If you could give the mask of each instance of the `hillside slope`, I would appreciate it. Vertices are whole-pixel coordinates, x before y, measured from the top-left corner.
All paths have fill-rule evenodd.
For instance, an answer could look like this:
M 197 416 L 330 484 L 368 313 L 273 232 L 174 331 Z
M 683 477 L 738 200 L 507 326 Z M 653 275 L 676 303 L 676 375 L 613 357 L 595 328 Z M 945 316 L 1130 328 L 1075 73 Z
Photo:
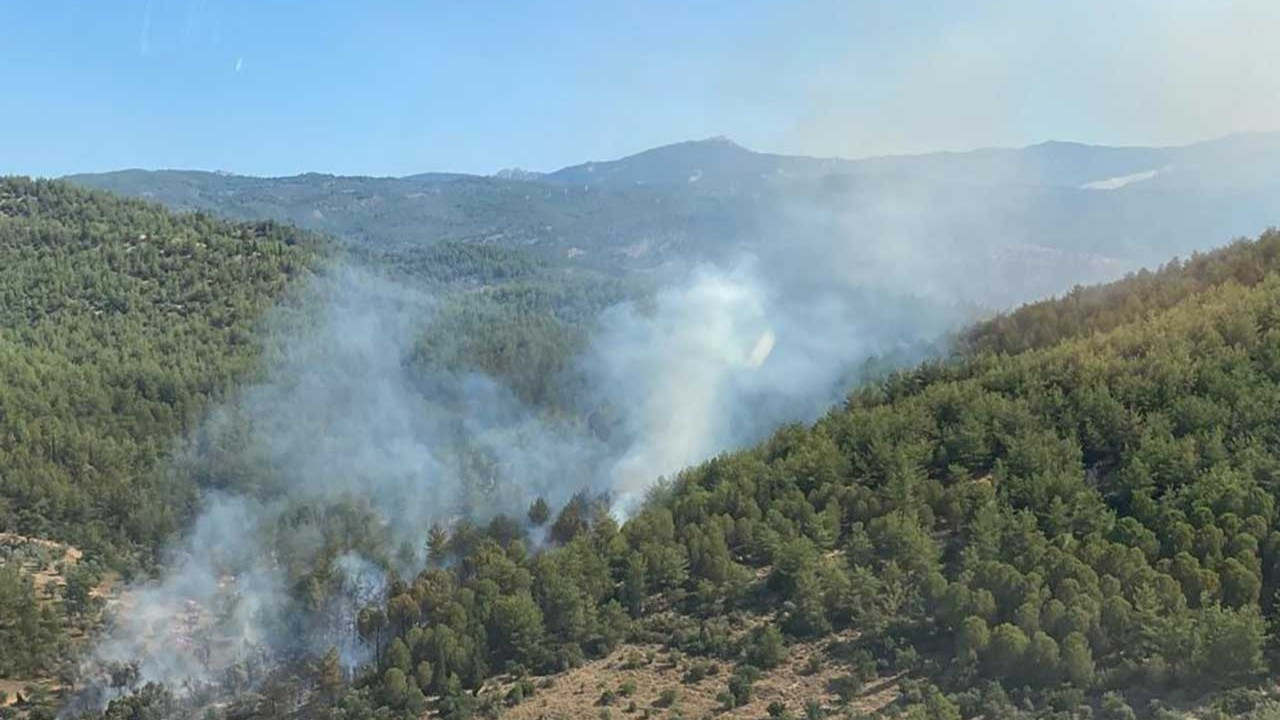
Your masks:
M 959 350 L 968 353 L 990 352 L 1013 353 L 1054 344 L 1069 337 L 1104 332 L 1141 318 L 1144 314 L 1163 311 L 1200 291 L 1229 282 L 1252 286 L 1262 281 L 1276 268 L 1280 252 L 1280 232 L 1268 230 L 1255 241 L 1239 241 L 1227 247 L 1203 254 L 1196 254 L 1184 261 L 1174 259 L 1154 272 L 1144 270 L 1109 284 L 1075 288 L 1064 296 L 1034 302 L 969 327 L 959 334 Z
M 1218 706 L 1237 716 L 1267 706 L 1280 569 L 1280 432 L 1280 268 L 1272 234 L 1213 254 L 1210 274 L 1202 260 L 1170 267 L 1151 279 L 1093 291 L 1114 314 L 1091 313 L 1099 332 L 1046 331 L 1035 349 L 930 363 L 853 392 L 847 403 L 811 426 L 786 426 L 758 447 L 718 457 L 657 488 L 641 511 L 621 525 L 593 498 L 580 496 L 555 514 L 535 503 L 526 519 L 497 518 L 482 528 L 463 520 L 428 532 L 429 567 L 412 579 L 389 574 L 384 603 L 362 612 L 356 626 L 372 653 L 346 686 L 335 649 L 315 664 L 280 671 L 251 707 L 262 718 L 332 710 L 338 718 L 500 715 L 509 706 L 514 717 L 665 716 L 764 709 L 773 717 L 906 713 L 906 717 L 1131 717 L 1130 705 L 1162 718 Z M 192 702 L 151 691 L 114 702 L 107 716 L 161 701 L 172 710 Z M 324 607 L 323 568 L 317 568 L 310 601 Z
M 232 224 L 203 215 L 174 215 L 156 206 L 77 188 L 65 183 L 0 178 L 0 531 L 70 542 L 112 563 L 150 557 L 176 528 L 192 499 L 191 488 L 177 486 L 152 471 L 215 396 L 254 371 L 260 349 L 254 332 L 264 312 L 308 274 L 321 246 L 301 231 L 271 223 Z
M 201 213 L 174 214 L 157 205 L 84 189 L 63 182 L 0 178 L 0 693 L 0 709 L 39 717 L 61 703 L 102 631 L 134 608 L 160 569 L 181 561 L 177 540 L 209 502 L 257 479 L 232 457 L 252 433 L 247 423 L 224 436 L 211 434 L 212 418 L 229 416 L 270 365 L 315 331 L 327 280 L 347 271 L 394 278 L 386 292 L 428 295 L 434 323 L 415 326 L 410 362 L 442 376 L 483 371 L 524 401 L 540 407 L 556 404 L 562 367 L 582 343 L 585 321 L 628 296 L 629 287 L 603 275 L 555 267 L 520 248 L 444 242 L 407 257 L 385 248 L 357 246 L 344 255 L 330 240 L 270 221 L 233 223 Z M 206 466 L 189 461 L 205 451 L 214 457 Z
M 1249 288 L 1228 276 L 1160 312 L 1141 315 L 1107 332 L 1015 356 L 920 368 L 863 391 L 812 428 L 786 428 L 760 448 L 720 458 L 686 473 L 621 529 L 603 518 L 577 524 L 586 513 L 562 515 L 553 534 L 563 546 L 524 562 L 486 541 L 459 551 L 457 571 L 430 570 L 404 591 L 421 610 L 425 631 L 406 628 L 411 661 L 431 660 L 430 632 L 471 633 L 472 621 L 488 630 L 475 647 L 490 667 L 551 667 L 626 637 L 654 637 L 683 652 L 769 667 L 779 660 L 760 655 L 769 631 L 756 630 L 735 641 L 734 612 L 763 617 L 795 641 L 853 628 L 858 641 L 827 654 L 863 682 L 898 674 L 927 686 L 904 692 L 904 706 L 916 697 L 929 717 L 948 703 L 991 716 L 1002 702 L 993 690 L 973 691 L 992 680 L 1036 707 L 1099 702 L 1104 689 L 1119 688 L 1141 705 L 1152 695 L 1183 702 L 1205 691 L 1250 684 L 1262 676 L 1280 549 L 1274 478 L 1280 442 L 1271 422 L 1280 408 L 1280 371 L 1275 352 L 1280 335 L 1280 277 L 1272 268 Z M 500 592 L 489 602 L 464 596 L 495 580 Z M 440 604 L 457 602 L 463 612 L 441 620 Z M 953 695 L 949 701 L 931 695 L 934 683 Z M 1250 253 L 1257 246 L 1241 245 L 1223 255 Z M 527 575 L 498 568 L 527 563 Z M 1252 263 L 1234 265 L 1247 276 L 1258 269 Z

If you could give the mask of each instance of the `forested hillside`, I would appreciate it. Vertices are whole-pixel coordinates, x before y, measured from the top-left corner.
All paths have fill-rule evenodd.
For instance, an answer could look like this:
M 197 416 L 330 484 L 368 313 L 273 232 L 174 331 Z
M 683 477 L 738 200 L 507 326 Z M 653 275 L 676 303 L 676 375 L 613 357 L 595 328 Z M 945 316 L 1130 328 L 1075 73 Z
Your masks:
M 113 562 L 149 557 L 177 528 L 194 490 L 159 476 L 156 465 L 171 449 L 173 440 L 194 422 L 210 400 L 252 372 L 258 356 L 257 324 L 266 310 L 315 265 L 319 244 L 302 232 L 272 223 L 232 224 L 199 214 L 176 216 L 156 206 L 54 182 L 0 179 L 0 427 L 0 530 L 69 542 Z
M 348 650 L 286 655 L 274 666 L 244 664 L 200 689 L 137 684 L 137 668 L 115 667 L 105 717 L 382 718 L 564 715 L 578 717 L 794 716 L 1023 717 L 1179 717 L 1187 712 L 1266 715 L 1280 570 L 1280 433 L 1280 238 L 1270 231 L 1258 239 L 1017 310 L 964 332 L 955 354 L 861 388 L 815 424 L 785 426 L 758 447 L 720 456 L 665 483 L 624 523 L 608 513 L 609 498 L 580 495 L 562 508 L 536 502 L 523 517 L 466 518 L 420 529 L 428 568 L 409 578 L 388 569 L 414 550 L 393 546 L 358 498 L 333 507 L 299 505 L 280 521 L 315 528 L 321 546 L 273 546 L 299 631 L 329 619 L 343 591 L 342 554 L 349 547 L 383 563 L 383 589 L 352 621 L 367 654 L 352 664 Z M 200 478 L 162 463 L 212 404 L 258 372 L 262 318 L 319 268 L 328 249 L 316 238 L 269 223 L 239 224 L 186 215 L 61 184 L 10 179 L 0 183 L 0 537 L 0 679 L 58 671 L 75 680 L 73 636 L 93 627 L 101 570 L 149 563 L 189 516 Z M 357 259 L 423 289 L 447 291 L 410 359 L 421 368 L 489 373 L 531 406 L 556 412 L 588 318 L 638 289 L 513 248 L 442 242 L 420 257 L 368 248 Z M 42 717 L 54 704 L 37 701 L 27 712 Z
M 983 352 L 1012 353 L 1049 345 L 1069 337 L 1106 331 L 1149 314 L 1165 310 L 1195 293 L 1229 281 L 1252 287 L 1264 279 L 1280 265 L 1280 233 L 1270 229 L 1255 241 L 1241 240 L 1218 250 L 1195 254 L 1187 261 L 1173 260 L 1154 272 L 1144 270 L 1109 284 L 1075 288 L 1063 297 L 1038 301 L 971 326 L 959 334 L 959 349 L 970 354 Z
M 69 176 L 71 182 L 156 201 L 174 209 L 211 211 L 232 219 L 270 218 L 333 234 L 355 245 L 412 253 L 434 243 L 462 243 L 520 249 L 558 265 L 667 278 L 700 261 L 724 262 L 748 253 L 784 265 L 809 251 L 846 272 L 864 271 L 863 284 L 932 288 L 950 303 L 977 303 L 995 310 L 1069 289 L 1075 283 L 1094 283 L 1206 247 L 1206 241 L 1254 231 L 1271 221 L 1280 183 L 1276 171 L 1280 142 L 1275 134 L 1246 134 L 1180 147 L 1109 147 L 1053 142 L 1021 148 L 859 159 L 826 159 L 755 152 L 722 138 L 665 145 L 619 159 L 574 165 L 546 175 L 486 176 L 428 173 L 396 178 L 312 174 L 264 179 L 214 172 L 136 170 Z M 981 272 L 985 283 L 966 282 Z
M 54 182 L 7 179 L 0 184 L 0 472 L 0 531 L 68 542 L 117 567 L 148 559 L 179 530 L 197 490 L 193 477 L 163 476 L 161 463 L 216 399 L 246 381 L 256 371 L 265 335 L 263 315 L 313 272 L 331 249 L 317 237 L 276 223 L 229 223 L 201 214 L 173 214 L 157 206 Z M 404 281 L 406 285 L 449 296 L 430 335 L 423 336 L 421 362 L 458 369 L 481 369 L 508 381 L 522 396 L 547 400 L 556 368 L 582 343 L 573 327 L 624 296 L 623 285 L 585 272 L 565 273 L 518 249 L 444 243 L 411 255 L 357 250 L 350 260 Z M 532 348 L 539 348 L 540 362 L 527 362 Z
M 196 171 L 124 171 L 96 175 L 78 175 L 67 179 L 78 184 L 156 201 L 174 209 L 210 211 L 232 219 L 271 218 L 339 236 L 361 246 L 411 252 L 438 242 L 463 242 L 533 250 L 546 259 L 615 271 L 658 268 L 664 263 L 700 256 L 715 247 L 754 236 L 754 198 L 707 197 L 661 187 L 607 187 L 427 172 L 402 178 L 337 176 L 312 173 L 286 178 L 262 178 Z
M 681 694 L 719 685 L 720 713 L 748 706 L 771 672 L 824 673 L 831 678 L 804 704 L 777 695 L 770 716 L 855 716 L 871 707 L 859 699 L 892 687 L 891 701 L 874 711 L 922 718 L 1107 717 L 1178 717 L 1193 705 L 1210 714 L 1269 713 L 1262 681 L 1273 668 L 1271 625 L 1280 578 L 1280 518 L 1276 504 L 1280 449 L 1280 276 L 1273 269 L 1275 235 L 1082 296 L 1110 298 L 1083 315 L 1113 318 L 1039 330 L 1035 317 L 1073 313 L 1072 298 L 1014 317 L 1034 349 L 926 364 L 854 392 L 845 404 L 810 427 L 786 426 L 759 447 L 723 456 L 680 474 L 621 526 L 594 498 L 581 497 L 560 510 L 536 503 L 525 518 L 498 518 L 480 528 L 462 520 L 422 531 L 432 565 L 414 578 L 390 577 L 385 606 L 362 610 L 357 626 L 374 652 L 346 690 L 336 653 L 291 679 L 281 676 L 235 712 L 270 718 L 334 710 L 342 718 L 493 715 L 555 696 L 559 673 L 594 658 L 637 648 L 619 668 L 667 663 L 683 681 L 639 691 L 658 698 L 642 709 L 628 699 L 638 688 L 604 679 L 571 703 L 580 716 L 682 716 Z M 186 705 L 155 687 L 114 702 L 106 716 L 124 718 L 149 706 L 180 714 Z
M 409 249 L 388 249 L 355 245 L 345 249 L 344 258 L 353 266 L 368 269 L 403 287 L 435 295 L 442 300 L 430 322 L 421 325 L 411 363 L 418 371 L 478 372 L 499 380 L 531 407 L 546 408 L 572 404 L 571 389 L 563 385 L 573 357 L 585 347 L 588 331 L 603 308 L 650 295 L 654 285 L 640 278 L 621 278 L 589 269 L 562 266 L 524 248 L 450 241 Z
M 104 601 L 116 602 L 119 572 L 140 581 L 159 568 L 172 544 L 192 522 L 203 493 L 224 489 L 228 468 L 213 463 L 195 468 L 176 462 L 216 406 L 225 405 L 262 376 L 265 352 L 275 356 L 303 335 L 322 303 L 311 280 L 325 276 L 335 260 L 395 280 L 405 292 L 424 293 L 436 317 L 409 360 L 422 372 L 486 372 L 530 404 L 551 407 L 564 401 L 561 370 L 583 343 L 583 325 L 601 309 L 635 293 L 631 286 L 589 271 L 560 269 L 521 249 L 445 242 L 408 254 L 376 248 L 354 248 L 344 255 L 327 240 L 273 222 L 232 223 L 199 213 L 175 214 L 150 204 L 56 182 L 0 179 L 0 694 L 0 714 L 16 696 L 9 679 L 44 693 L 57 676 L 67 683 L 87 645 L 79 640 L 97 631 Z M 40 713 L 52 706 L 47 698 L 26 701 Z

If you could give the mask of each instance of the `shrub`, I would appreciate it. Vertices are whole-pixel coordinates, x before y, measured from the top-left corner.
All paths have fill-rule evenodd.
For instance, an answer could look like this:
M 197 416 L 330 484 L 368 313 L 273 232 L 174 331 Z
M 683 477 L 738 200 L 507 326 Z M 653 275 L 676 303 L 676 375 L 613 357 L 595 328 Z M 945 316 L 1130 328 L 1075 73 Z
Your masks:
M 678 691 L 674 688 L 668 688 L 663 690 L 653 704 L 656 707 L 664 708 L 671 707 L 676 701 L 678 697 Z
M 750 664 L 763 669 L 770 669 L 779 666 L 785 658 L 786 652 L 785 642 L 781 633 L 776 626 L 767 625 L 754 633 L 747 650 L 746 659 Z
M 693 684 L 699 682 L 709 676 L 713 675 L 717 672 L 717 668 L 715 664 L 709 661 L 700 661 L 692 664 L 688 669 L 683 677 L 683 681 L 688 684 Z
M 748 665 L 739 667 L 729 679 L 727 690 L 733 701 L 731 707 L 740 707 L 750 702 L 752 691 L 752 685 L 759 676 L 759 670 L 754 667 Z
M 840 700 L 847 703 L 859 695 L 863 687 L 863 681 L 859 675 L 854 673 L 849 673 L 834 678 L 828 682 L 828 690 L 840 698 Z

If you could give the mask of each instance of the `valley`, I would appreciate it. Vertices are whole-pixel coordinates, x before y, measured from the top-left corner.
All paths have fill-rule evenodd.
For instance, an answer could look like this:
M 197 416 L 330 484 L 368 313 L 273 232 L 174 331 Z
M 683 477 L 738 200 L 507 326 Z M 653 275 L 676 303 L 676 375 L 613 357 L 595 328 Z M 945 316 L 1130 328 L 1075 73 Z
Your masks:
M 1205 242 L 1163 231 L 1122 244 L 1090 237 L 1097 192 L 1137 218 L 1150 201 L 1204 209 L 1180 194 L 1109 199 L 1163 176 L 1085 189 L 1081 177 L 1122 177 L 1174 150 L 1117 153 L 1053 147 L 949 158 L 833 162 L 762 156 L 717 139 L 523 179 L 464 177 L 251 179 L 199 173 L 128 173 L 74 180 L 165 202 L 180 213 L 59 182 L 6 180 L 0 200 L 5 295 L 2 538 L 8 553 L 0 583 L 0 665 L 8 714 L 39 719 L 61 709 L 81 717 L 532 717 L 1044 717 L 1150 705 L 1165 713 L 1208 713 L 1228 702 L 1269 709 L 1267 630 L 1277 552 L 1269 428 L 1277 242 L 1275 233 L 996 314 L 991 309 L 1125 271 Z M 964 224 L 965 187 L 1035 170 L 1034 157 L 1071 150 L 1085 167 L 1002 191 L 1009 205 Z M 908 204 L 870 214 L 871 247 L 833 230 L 854 217 L 822 218 L 824 203 L 875 206 L 888 191 Z M 1071 223 L 1018 193 L 1087 196 L 1076 228 L 1027 242 L 1021 228 Z M 1258 178 L 1213 223 L 1250 222 L 1248 194 L 1270 191 Z M 882 233 L 946 195 L 953 201 L 903 236 Z M 902 197 L 903 172 L 939 186 Z M 1016 211 L 1035 220 L 994 234 Z M 530 205 L 507 212 L 521 183 Z M 38 290 L 33 278 L 57 278 L 56 293 Z M 970 253 L 932 252 L 940 239 Z

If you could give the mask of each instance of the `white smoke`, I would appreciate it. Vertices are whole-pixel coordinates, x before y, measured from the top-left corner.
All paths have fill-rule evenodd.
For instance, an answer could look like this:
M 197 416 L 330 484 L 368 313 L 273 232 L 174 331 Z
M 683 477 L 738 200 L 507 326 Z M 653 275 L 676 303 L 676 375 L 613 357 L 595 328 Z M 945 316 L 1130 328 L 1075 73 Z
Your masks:
M 140 677 L 182 687 L 206 676 L 209 663 L 243 661 L 265 642 L 261 614 L 280 605 L 283 591 L 278 574 L 269 571 L 259 560 L 261 549 L 254 538 L 262 510 L 244 498 L 217 497 L 210 500 L 181 548 L 176 551 L 163 580 L 132 588 L 116 614 L 117 624 L 96 651 L 101 664 L 139 662 Z M 215 648 L 208 629 L 215 622 L 219 627 L 219 647 Z M 235 596 L 225 591 L 233 581 L 237 586 Z M 234 579 L 227 573 L 232 569 L 242 570 Z
M 921 338 L 913 327 L 899 327 L 888 333 L 871 322 L 878 310 L 853 296 L 832 291 L 803 292 L 781 285 L 782 275 L 766 279 L 760 262 L 748 257 L 726 269 L 708 264 L 696 268 L 683 281 L 659 290 L 648 310 L 629 303 L 605 312 L 585 360 L 594 381 L 591 386 L 620 411 L 622 430 L 628 441 L 608 470 L 608 485 L 615 497 L 615 510 L 624 515 L 634 508 L 658 477 L 668 476 L 726 450 L 761 440 L 782 422 L 813 419 L 846 391 L 852 369 L 869 356 Z
M 273 332 L 276 349 L 264 379 L 215 411 L 174 461 L 176 468 L 219 490 L 207 497 L 194 526 L 175 551 L 163 578 L 130 589 L 116 612 L 117 619 L 86 668 L 88 676 L 100 676 L 114 664 L 137 661 L 140 682 L 157 681 L 188 692 L 224 679 L 228 672 L 285 650 L 321 653 L 334 646 L 348 665 L 362 661 L 366 654 L 354 630 L 358 608 L 381 598 L 387 566 L 408 574 L 421 568 L 427 531 L 433 523 L 464 516 L 478 521 L 498 512 L 522 513 L 535 494 L 563 502 L 572 494 L 575 469 L 592 466 L 592 443 L 584 436 L 542 422 L 497 381 L 481 376 L 415 372 L 410 368 L 414 342 L 435 311 L 436 300 L 364 272 L 345 269 L 318 279 L 310 297 L 321 311 L 304 317 L 282 315 Z M 328 603 L 306 607 L 309 585 L 299 592 L 297 583 L 310 583 Z
M 634 442 L 610 470 L 611 484 L 622 507 L 630 506 L 659 475 L 668 475 L 729 445 L 731 428 L 724 415 L 733 390 L 728 384 L 758 368 L 752 367 L 753 340 L 771 334 L 763 298 L 751 274 L 741 270 L 726 274 L 700 267 L 688 285 L 659 291 L 653 311 L 645 314 L 632 305 L 618 306 L 603 316 L 601 332 L 594 338 L 590 359 L 599 375 L 595 383 L 625 409 L 623 425 Z
M 432 524 L 464 518 L 481 522 L 498 512 L 520 517 L 537 496 L 558 507 L 580 490 L 611 495 L 618 515 L 631 513 L 655 481 L 728 449 L 761 439 L 782 421 L 813 419 L 845 391 L 851 368 L 868 356 L 909 338 L 909 331 L 886 335 L 863 319 L 876 313 L 850 296 L 824 290 L 802 293 L 766 280 L 760 263 L 748 258 L 729 267 L 701 266 L 656 293 L 650 302 L 624 304 L 602 312 L 576 368 L 590 388 L 578 401 L 583 416 L 605 407 L 616 420 L 607 434 L 580 418 L 556 418 L 523 403 L 497 378 L 414 367 L 415 342 L 431 322 L 439 301 L 365 272 L 340 269 L 318 279 L 311 295 L 320 312 L 285 315 L 274 330 L 265 377 L 213 413 L 175 459 L 175 467 L 215 489 L 160 580 L 131 589 L 86 672 L 99 676 L 114 663 L 139 662 L 139 678 L 194 692 L 235 674 L 245 687 L 280 653 L 318 655 L 335 646 L 349 668 L 369 657 L 354 628 L 360 607 L 383 598 L 386 567 L 408 576 L 423 566 L 426 535 Z

